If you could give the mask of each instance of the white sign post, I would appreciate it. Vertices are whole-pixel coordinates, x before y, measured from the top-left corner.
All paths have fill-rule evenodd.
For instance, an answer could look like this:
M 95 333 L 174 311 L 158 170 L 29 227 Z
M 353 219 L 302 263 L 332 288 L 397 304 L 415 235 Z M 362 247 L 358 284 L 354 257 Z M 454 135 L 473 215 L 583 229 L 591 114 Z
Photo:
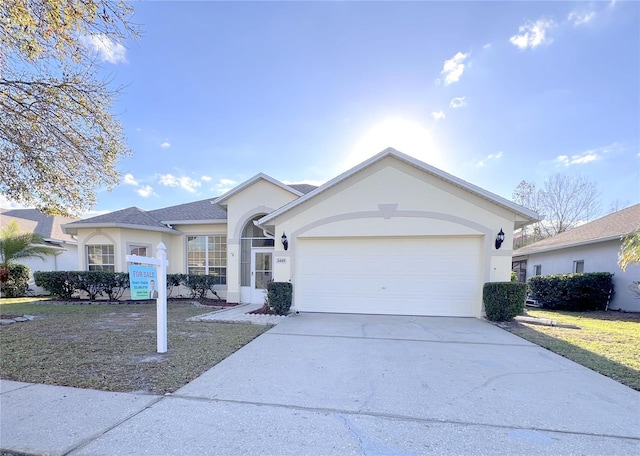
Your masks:
M 159 270 L 157 276 L 157 286 L 158 290 L 157 305 L 157 353 L 167 353 L 167 347 L 167 285 L 166 273 L 168 262 L 166 259 L 166 247 L 161 241 L 156 248 L 156 258 L 143 257 L 135 255 L 127 255 L 126 260 L 131 263 L 148 264 L 155 265 Z

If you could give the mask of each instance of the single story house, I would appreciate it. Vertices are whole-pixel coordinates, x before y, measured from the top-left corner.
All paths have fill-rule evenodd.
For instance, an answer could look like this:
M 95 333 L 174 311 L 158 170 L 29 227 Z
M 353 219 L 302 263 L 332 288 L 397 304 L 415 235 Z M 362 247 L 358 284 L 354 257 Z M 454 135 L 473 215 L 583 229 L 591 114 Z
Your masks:
M 630 265 L 623 272 L 618 264 L 618 257 L 621 247 L 621 239 L 640 227 L 640 203 L 569 230 L 513 251 L 513 268 L 520 271 L 520 281 L 535 275 L 598 272 L 609 272 L 613 274 L 614 294 L 608 308 L 616 310 L 640 311 L 640 297 L 634 290 L 633 282 L 640 282 L 640 265 Z
M 59 251 L 59 255 L 51 256 L 46 256 L 42 259 L 37 257 L 20 259 L 17 263 L 23 264 L 30 268 L 31 274 L 29 288 L 37 292 L 44 291 L 37 288 L 33 282 L 33 271 L 77 270 L 79 256 L 77 242 L 74 236 L 63 232 L 62 225 L 79 220 L 74 218 L 47 215 L 35 209 L 0 209 L 0 228 L 4 229 L 13 221 L 17 222 L 21 232 L 37 233 L 43 237 L 45 245 Z
M 126 255 L 133 253 L 151 256 L 160 241 L 167 246 L 168 273 L 215 274 L 219 277 L 220 294 L 229 302 L 260 303 L 264 301 L 266 283 L 271 280 L 293 283 L 293 304 L 298 311 L 480 317 L 482 313 L 482 287 L 484 282 L 510 280 L 513 229 L 539 220 L 536 213 L 395 150 L 389 148 L 317 188 L 309 185 L 286 185 L 264 174 L 258 174 L 219 197 L 146 212 L 134 207 L 65 225 L 65 232 L 78 236 L 80 268 L 127 271 Z M 496 243 L 496 237 L 505 238 L 501 244 Z

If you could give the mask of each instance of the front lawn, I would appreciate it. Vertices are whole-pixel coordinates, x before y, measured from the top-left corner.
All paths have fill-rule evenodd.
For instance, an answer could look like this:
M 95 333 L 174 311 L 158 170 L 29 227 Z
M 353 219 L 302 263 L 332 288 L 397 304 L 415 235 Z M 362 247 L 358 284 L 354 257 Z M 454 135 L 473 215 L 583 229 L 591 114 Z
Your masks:
M 168 353 L 162 354 L 156 353 L 156 303 L 118 304 L 53 304 L 48 302 L 14 303 L 3 298 L 0 302 L 0 315 L 35 315 L 36 320 L 0 326 L 0 378 L 10 380 L 124 392 L 141 391 L 161 394 L 174 391 L 195 378 L 264 332 L 268 327 L 256 325 L 197 322 L 186 322 L 187 318 L 209 312 L 214 309 L 197 308 L 188 303 L 168 303 Z
M 532 317 L 549 319 L 557 321 L 559 325 L 575 326 L 580 329 L 546 326 L 523 323 L 506 325 L 506 329 L 515 334 L 602 374 L 610 377 L 640 392 L 640 313 L 626 313 L 613 311 L 603 312 L 575 312 L 536 310 L 527 309 L 526 314 Z

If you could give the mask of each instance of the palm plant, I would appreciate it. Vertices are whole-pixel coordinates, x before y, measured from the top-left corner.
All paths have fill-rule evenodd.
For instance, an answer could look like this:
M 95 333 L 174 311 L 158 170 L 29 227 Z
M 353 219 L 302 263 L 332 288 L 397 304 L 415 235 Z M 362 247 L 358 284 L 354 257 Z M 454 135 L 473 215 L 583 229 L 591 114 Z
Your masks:
M 37 233 L 23 232 L 21 233 L 17 222 L 13 220 L 5 228 L 0 231 L 0 266 L 7 268 L 10 264 L 16 260 L 33 257 L 37 257 L 44 260 L 44 256 L 51 255 L 56 255 L 60 252 L 57 249 L 45 246 L 43 237 Z

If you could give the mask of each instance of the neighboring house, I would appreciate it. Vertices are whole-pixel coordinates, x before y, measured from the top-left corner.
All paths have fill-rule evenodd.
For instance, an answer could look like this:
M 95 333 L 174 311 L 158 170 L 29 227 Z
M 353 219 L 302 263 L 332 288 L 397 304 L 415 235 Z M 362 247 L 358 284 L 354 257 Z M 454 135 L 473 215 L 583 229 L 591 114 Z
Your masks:
M 78 237 L 81 269 L 127 271 L 126 255 L 131 253 L 152 256 L 159 241 L 167 246 L 168 273 L 216 274 L 220 280 L 219 294 L 231 302 L 263 303 L 266 283 L 271 280 L 293 283 L 295 309 L 300 311 L 481 317 L 482 313 L 482 285 L 489 281 L 508 281 L 510 277 L 513 229 L 538 220 L 538 214 L 392 149 L 386 150 L 317 188 L 307 185 L 286 185 L 261 173 L 219 197 L 147 212 L 134 207 L 65 225 L 65 231 Z M 495 238 L 502 229 L 507 234 L 501 249 L 495 249 Z
M 0 209 L 0 228 L 5 228 L 12 220 L 17 222 L 21 232 L 30 232 L 40 234 L 44 239 L 45 245 L 60 250 L 58 255 L 48 255 L 41 259 L 36 257 L 22 259 L 16 262 L 28 266 L 31 271 L 30 283 L 29 288 L 38 292 L 44 291 L 34 286 L 33 280 L 33 271 L 78 270 L 78 260 L 79 256 L 76 239 L 72 235 L 64 233 L 61 225 L 74 222 L 80 219 L 58 216 L 49 216 L 35 209 Z
M 640 281 L 640 265 L 629 265 L 623 273 L 618 264 L 618 256 L 621 246 L 621 238 L 640 227 L 640 203 L 554 236 L 524 247 L 513 252 L 513 267 L 519 274 L 519 280 L 523 281 L 534 275 L 541 275 L 588 272 L 609 272 L 614 274 L 613 279 L 615 293 L 608 308 L 630 311 L 640 311 L 640 300 L 637 294 L 632 290 L 633 282 Z

